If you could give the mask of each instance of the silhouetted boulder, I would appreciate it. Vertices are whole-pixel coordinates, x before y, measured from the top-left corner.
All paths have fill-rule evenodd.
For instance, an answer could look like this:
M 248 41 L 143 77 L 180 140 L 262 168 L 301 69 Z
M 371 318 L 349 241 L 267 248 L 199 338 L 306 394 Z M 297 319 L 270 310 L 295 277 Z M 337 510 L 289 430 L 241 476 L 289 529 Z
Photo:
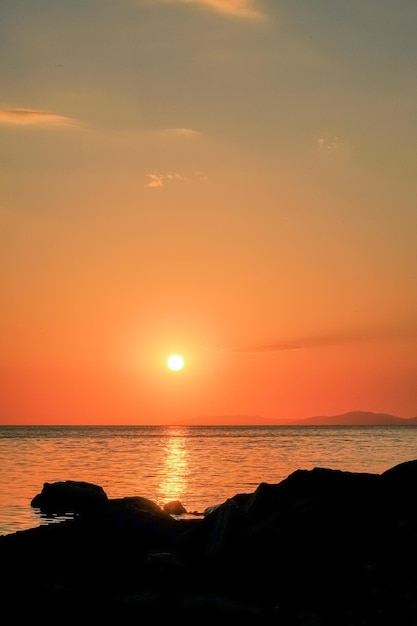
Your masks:
M 1 586 L 3 611 L 12 610 L 16 623 L 20 617 L 65 618 L 72 622 L 114 620 L 121 624 L 133 620 L 163 619 L 191 625 L 202 619 L 229 619 L 244 624 L 287 626 L 414 626 L 417 622 L 417 461 L 411 461 L 392 468 L 382 474 L 355 473 L 323 468 L 296 471 L 278 484 L 261 483 L 253 493 L 236 495 L 206 510 L 204 517 L 190 520 L 169 512 L 181 510 L 178 501 L 166 511 L 152 501 L 139 496 L 110 499 L 98 488 L 79 492 L 78 483 L 58 483 L 54 504 L 89 512 L 70 520 L 0 537 L 0 557 L 4 579 Z M 100 507 L 90 506 L 88 494 L 100 501 Z
M 393 496 L 401 497 L 403 503 L 415 507 L 417 503 L 416 493 L 415 489 L 417 484 L 417 460 L 412 460 L 414 461 L 405 462 L 395 466 L 386 471 L 381 474 L 381 480 L 385 493 L 392 497 Z
M 171 515 L 181 515 L 187 513 L 186 509 L 185 508 L 179 500 L 175 500 L 167 503 L 163 506 L 163 510 Z
M 87 482 L 67 480 L 62 482 L 44 483 L 42 491 L 32 499 L 31 504 L 32 508 L 39 508 L 41 512 L 49 514 L 80 513 L 93 510 L 99 508 L 109 500 L 103 488 L 97 485 Z

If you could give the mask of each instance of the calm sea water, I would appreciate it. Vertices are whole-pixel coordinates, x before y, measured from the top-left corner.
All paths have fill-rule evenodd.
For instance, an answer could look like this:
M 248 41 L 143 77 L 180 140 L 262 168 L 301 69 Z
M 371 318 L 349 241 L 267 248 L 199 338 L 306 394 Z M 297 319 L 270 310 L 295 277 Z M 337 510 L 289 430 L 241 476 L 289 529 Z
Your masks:
M 399 463 L 417 458 L 417 427 L 332 427 L 328 426 L 222 427 L 21 427 L 0 427 L 0 535 L 34 527 L 52 521 L 41 517 L 30 505 L 32 498 L 42 490 L 43 483 L 68 480 L 87 481 L 101 486 L 110 498 L 138 495 L 149 498 L 161 505 L 178 498 L 189 512 L 203 512 L 206 507 L 223 502 L 238 493 L 252 493 L 261 482 L 278 483 L 296 470 L 318 467 L 379 473 Z

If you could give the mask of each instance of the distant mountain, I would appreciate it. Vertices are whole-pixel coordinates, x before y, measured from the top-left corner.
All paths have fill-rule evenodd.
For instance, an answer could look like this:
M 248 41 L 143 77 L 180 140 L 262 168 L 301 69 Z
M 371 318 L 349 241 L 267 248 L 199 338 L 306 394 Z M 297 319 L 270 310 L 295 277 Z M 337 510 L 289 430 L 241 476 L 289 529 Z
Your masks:
M 370 426 L 405 425 L 417 425 L 417 417 L 407 419 L 392 415 L 383 413 L 378 413 L 359 411 L 355 411 L 333 416 L 316 416 L 294 421 L 293 424 L 306 425 L 347 425 Z
M 417 426 L 417 417 L 409 418 L 402 418 L 390 414 L 361 411 L 354 411 L 332 416 L 314 416 L 306 418 L 293 420 L 285 419 L 268 419 L 261 416 L 241 415 L 211 416 L 201 416 L 187 422 L 189 424 L 211 426 L 220 425 L 253 426 L 271 426 L 275 425 L 290 426 L 302 425 L 333 426 L 346 426 L 350 425 L 359 426 L 394 426 L 398 425 L 411 426 Z

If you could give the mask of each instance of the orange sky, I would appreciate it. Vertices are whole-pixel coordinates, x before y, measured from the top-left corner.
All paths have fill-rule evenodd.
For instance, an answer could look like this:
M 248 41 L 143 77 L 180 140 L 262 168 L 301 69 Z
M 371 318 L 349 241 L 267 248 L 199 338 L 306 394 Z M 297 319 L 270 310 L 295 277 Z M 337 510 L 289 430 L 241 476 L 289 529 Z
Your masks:
M 0 30 L 0 260 L 1 293 L 0 328 L 0 424 L 164 424 L 213 419 L 231 424 L 251 415 L 254 422 L 366 410 L 408 417 L 417 416 L 417 261 L 416 160 L 415 35 L 416 4 L 410 0 L 335 7 L 332 0 L 268 3 L 260 1 L 172 0 L 63 3 L 6 0 Z M 183 355 L 186 367 L 177 373 L 167 370 L 166 359 L 173 351 Z

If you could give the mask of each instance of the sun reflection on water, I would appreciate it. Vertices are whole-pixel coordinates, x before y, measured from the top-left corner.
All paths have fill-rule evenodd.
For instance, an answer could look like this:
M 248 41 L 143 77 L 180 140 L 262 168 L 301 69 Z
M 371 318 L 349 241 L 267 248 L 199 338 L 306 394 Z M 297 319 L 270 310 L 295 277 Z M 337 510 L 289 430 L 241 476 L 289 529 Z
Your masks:
M 187 433 L 185 428 L 168 427 L 166 431 L 165 457 L 161 480 L 159 487 L 159 501 L 164 504 L 172 500 L 181 500 L 183 494 L 186 490 L 188 484 L 189 468 L 187 457 Z

